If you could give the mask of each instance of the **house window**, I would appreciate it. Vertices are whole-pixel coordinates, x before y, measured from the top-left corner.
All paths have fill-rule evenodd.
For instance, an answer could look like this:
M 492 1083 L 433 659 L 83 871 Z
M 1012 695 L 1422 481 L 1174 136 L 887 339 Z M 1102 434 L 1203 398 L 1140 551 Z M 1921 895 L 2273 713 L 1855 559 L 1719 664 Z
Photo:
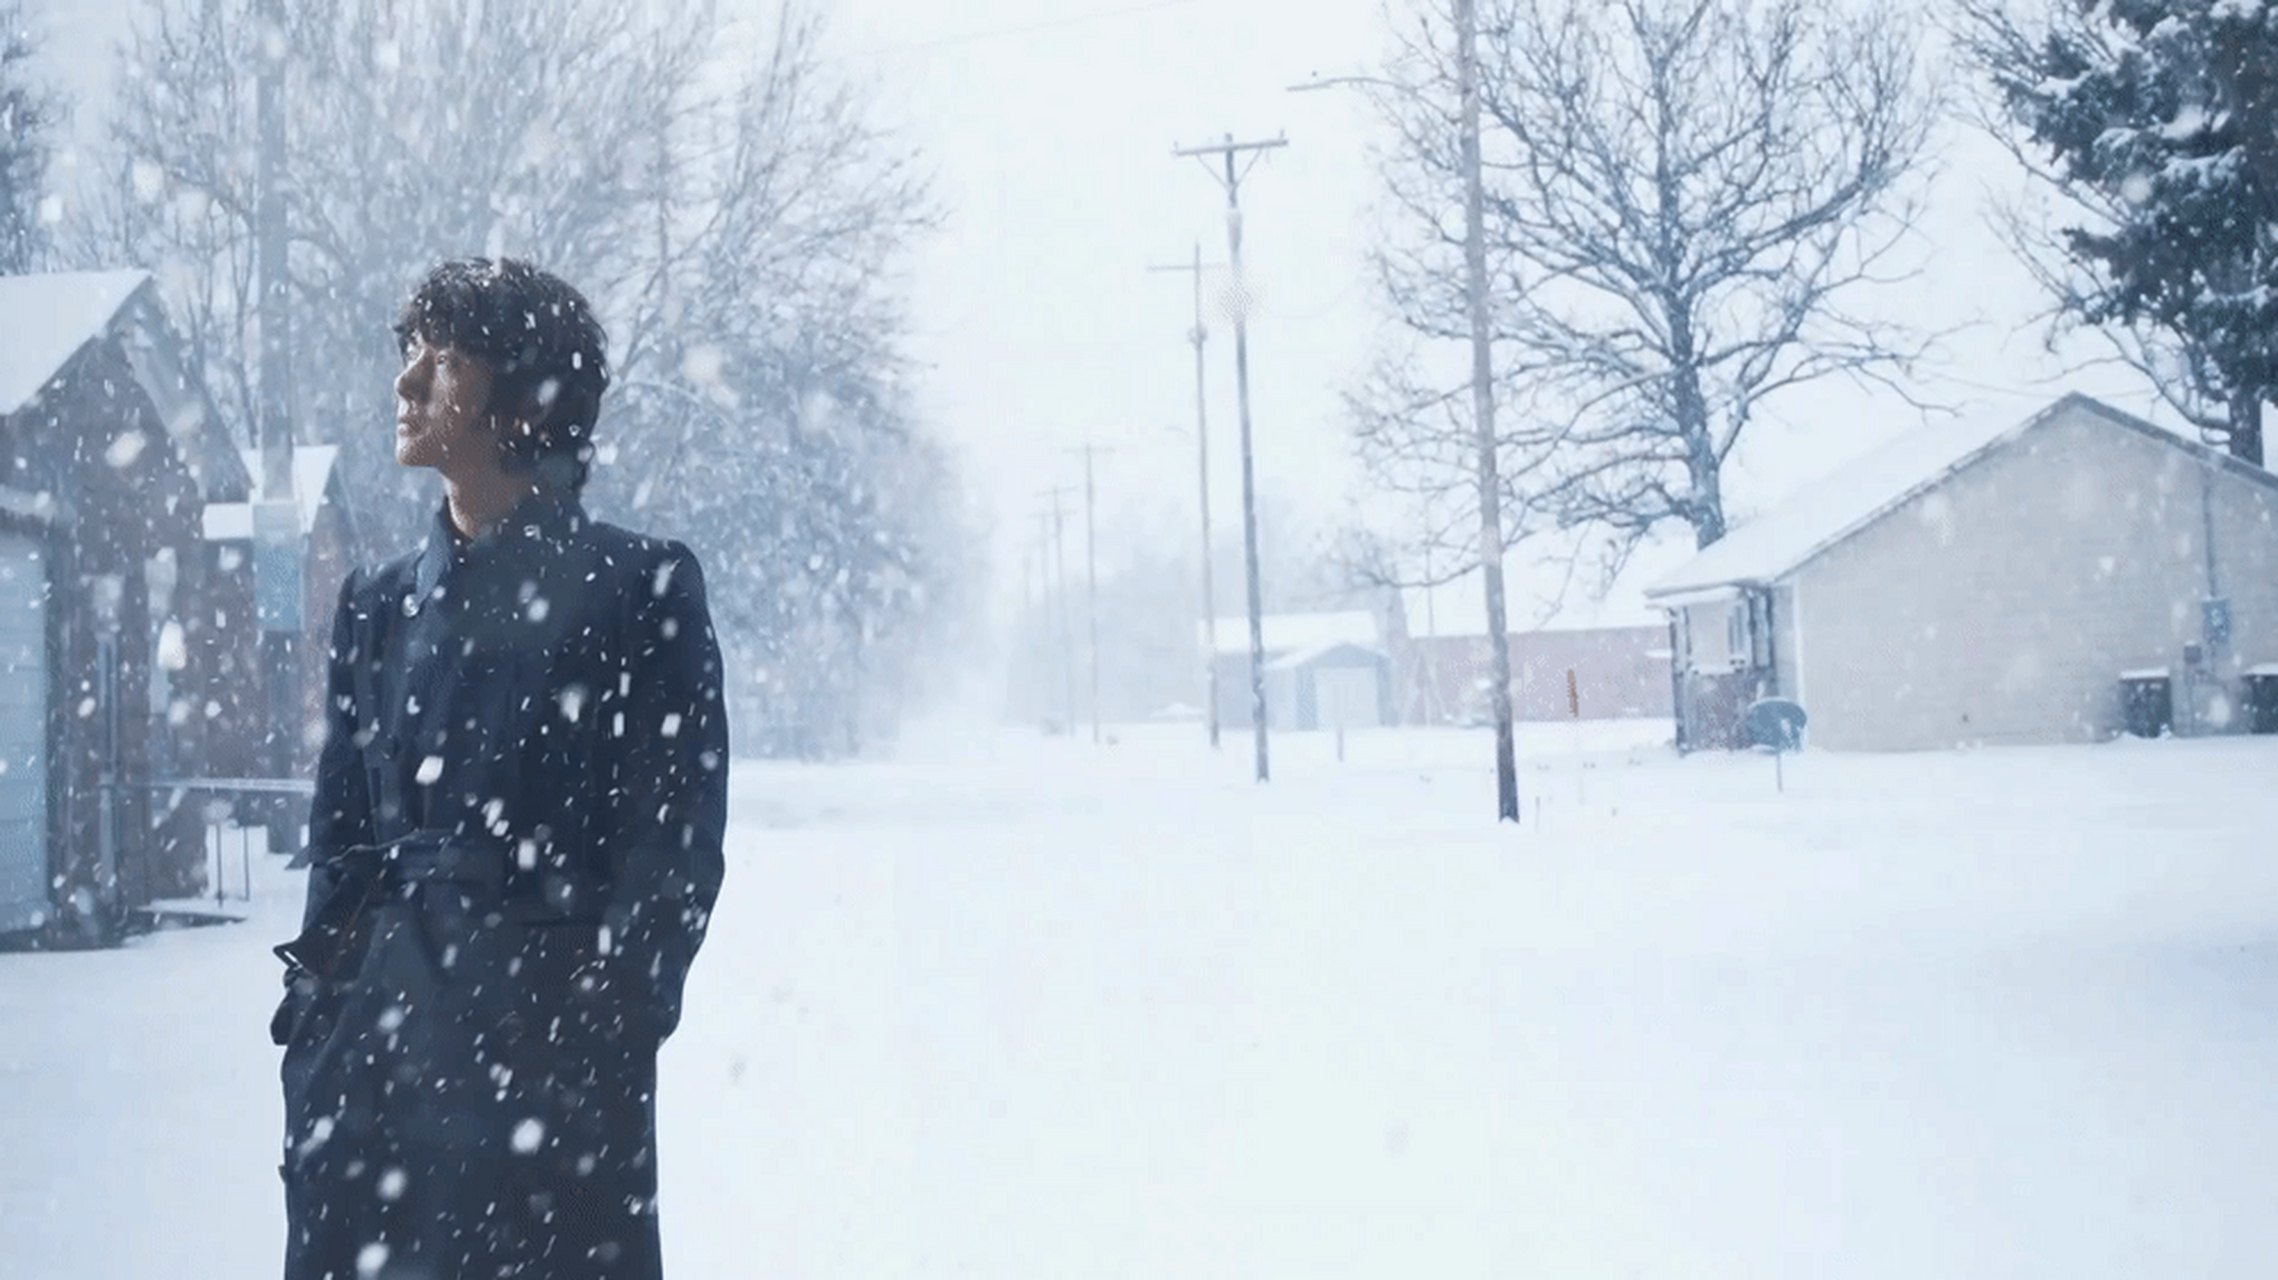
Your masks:
M 1748 613 L 1745 605 L 1736 605 L 1727 612 L 1727 652 L 1735 668 L 1745 665 L 1745 660 L 1750 651 Z

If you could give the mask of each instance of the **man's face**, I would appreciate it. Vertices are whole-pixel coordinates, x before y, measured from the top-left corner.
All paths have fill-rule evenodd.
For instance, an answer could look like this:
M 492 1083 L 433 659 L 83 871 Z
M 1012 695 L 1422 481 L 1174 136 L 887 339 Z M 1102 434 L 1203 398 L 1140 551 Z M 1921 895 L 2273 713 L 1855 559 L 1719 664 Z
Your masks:
M 406 349 L 406 365 L 394 383 L 398 402 L 395 448 L 397 463 L 409 467 L 429 467 L 450 475 L 498 468 L 500 460 L 499 440 L 485 412 L 491 391 L 492 371 L 486 362 L 450 346 L 438 346 L 415 334 Z

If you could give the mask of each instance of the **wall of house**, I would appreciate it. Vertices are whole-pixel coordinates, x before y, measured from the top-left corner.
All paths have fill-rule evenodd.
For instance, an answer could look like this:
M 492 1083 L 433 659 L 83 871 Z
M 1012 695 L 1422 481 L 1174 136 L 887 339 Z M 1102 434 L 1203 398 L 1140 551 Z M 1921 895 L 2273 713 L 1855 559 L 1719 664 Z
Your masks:
M 1652 626 L 1513 633 L 1510 638 L 1514 718 L 1523 721 L 1562 721 L 1570 718 L 1566 673 L 1574 670 L 1584 720 L 1663 717 L 1672 715 L 1666 627 Z M 1469 637 L 1414 637 L 1400 645 L 1395 663 L 1397 712 L 1402 723 L 1460 723 L 1483 716 L 1492 660 L 1485 636 Z
M 2116 732 L 2119 714 L 2116 678 L 2123 669 L 2181 664 L 2183 646 L 2199 638 L 2206 545 L 2201 477 L 2211 470 L 2187 452 L 2100 419 L 2084 406 L 2061 414 L 1810 562 L 1793 576 L 1802 602 L 1801 676 L 1814 745 L 1838 749 L 1881 750 L 2100 740 Z M 2237 644 L 2221 663 L 2224 677 L 2278 649 L 2278 488 L 2214 469 L 2218 559 L 2233 605 Z
M 179 559 L 195 541 L 202 512 L 196 489 L 162 422 L 116 344 L 96 344 L 77 356 L 52 380 L 39 402 L 8 422 L 10 484 L 55 493 L 67 514 L 50 536 L 51 612 L 49 616 L 50 871 L 58 887 L 60 935 L 74 941 L 99 941 L 121 926 L 128 910 L 180 890 L 191 871 L 168 856 L 173 846 L 154 835 L 152 773 L 153 606 L 150 569 L 163 550 Z

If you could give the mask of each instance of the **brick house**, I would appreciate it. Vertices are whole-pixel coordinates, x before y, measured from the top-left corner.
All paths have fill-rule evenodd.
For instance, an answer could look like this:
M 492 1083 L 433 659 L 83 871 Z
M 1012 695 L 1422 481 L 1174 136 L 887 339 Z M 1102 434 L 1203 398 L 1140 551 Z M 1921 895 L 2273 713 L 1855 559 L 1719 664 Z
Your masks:
M 1743 708 L 1756 698 L 1777 694 L 1805 705 L 1813 745 L 1849 751 L 2105 740 L 2125 724 L 2124 685 L 2162 704 L 2153 715 L 2187 732 L 2245 728 L 2256 719 L 2247 701 L 2278 662 L 2278 477 L 2082 395 L 2068 395 L 2023 421 L 1962 421 L 1916 430 L 1734 530 L 1646 593 L 1672 617 L 1680 747 L 1735 746 Z
M 1554 610 L 1539 609 L 1525 592 L 1513 589 L 1507 613 L 1514 718 L 1520 721 L 1557 721 L 1577 717 L 1588 720 L 1666 718 L 1673 713 L 1668 668 L 1669 632 L 1666 619 L 1624 586 L 1601 601 L 1575 601 Z M 1414 724 L 1475 724 L 1486 722 L 1491 666 L 1482 583 L 1476 572 L 1444 586 L 1403 591 L 1396 650 L 1399 714 L 1402 722 Z

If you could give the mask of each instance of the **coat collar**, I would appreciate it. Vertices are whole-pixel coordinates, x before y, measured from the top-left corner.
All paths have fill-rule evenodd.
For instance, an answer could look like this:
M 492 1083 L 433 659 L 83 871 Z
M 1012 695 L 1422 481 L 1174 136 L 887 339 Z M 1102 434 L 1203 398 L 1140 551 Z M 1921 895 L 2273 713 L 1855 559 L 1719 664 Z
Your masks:
M 580 500 L 573 494 L 538 491 L 529 496 L 492 530 L 474 540 L 462 537 L 450 520 L 447 503 L 438 503 L 416 566 L 416 594 L 406 602 L 406 612 L 416 612 L 425 602 L 437 598 L 454 565 L 517 551 L 522 548 L 551 547 L 557 549 L 588 522 Z

